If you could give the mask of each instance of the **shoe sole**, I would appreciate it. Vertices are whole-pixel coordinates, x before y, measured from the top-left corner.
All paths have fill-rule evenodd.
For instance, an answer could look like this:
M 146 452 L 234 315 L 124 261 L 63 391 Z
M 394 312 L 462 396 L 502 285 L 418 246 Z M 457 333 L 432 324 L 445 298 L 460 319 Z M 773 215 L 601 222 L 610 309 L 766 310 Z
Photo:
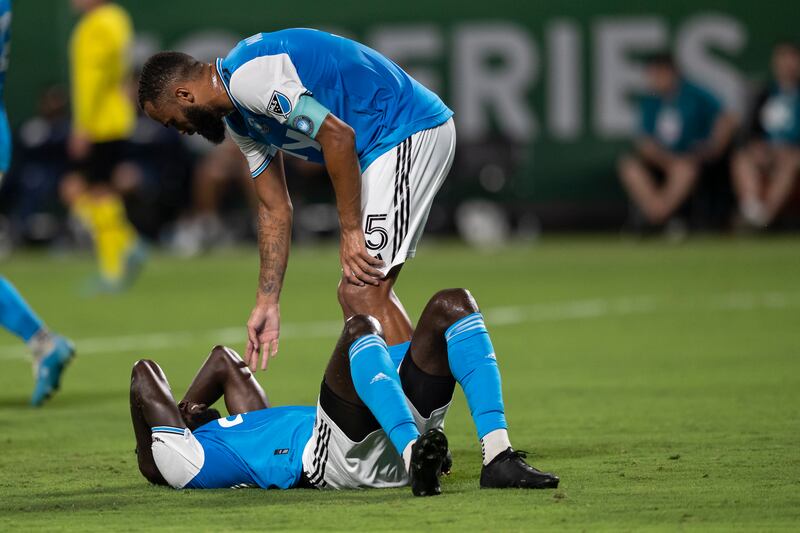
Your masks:
M 433 496 L 441 494 L 441 489 L 439 481 L 442 465 L 446 457 L 448 450 L 447 438 L 441 430 L 433 429 L 421 436 L 412 448 L 411 469 L 413 473 L 412 492 L 417 497 Z
M 530 489 L 534 490 L 549 489 L 557 489 L 561 478 L 556 477 L 556 478 L 545 479 L 538 483 L 534 484 L 524 484 L 519 482 L 503 486 L 497 485 L 489 485 L 482 482 L 480 484 L 480 489 Z

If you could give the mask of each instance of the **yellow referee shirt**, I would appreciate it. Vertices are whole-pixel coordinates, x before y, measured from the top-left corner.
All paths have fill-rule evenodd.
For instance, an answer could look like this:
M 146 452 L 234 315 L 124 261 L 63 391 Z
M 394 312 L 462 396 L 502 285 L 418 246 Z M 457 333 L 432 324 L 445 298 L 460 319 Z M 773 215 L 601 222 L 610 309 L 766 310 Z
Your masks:
M 70 52 L 73 116 L 73 127 L 89 136 L 92 142 L 105 142 L 127 139 L 131 134 L 135 124 L 135 110 L 127 92 L 126 84 L 130 72 L 129 55 L 133 32 L 132 24 L 129 16 L 123 8 L 115 4 L 104 4 L 85 14 L 74 28 L 70 43 Z

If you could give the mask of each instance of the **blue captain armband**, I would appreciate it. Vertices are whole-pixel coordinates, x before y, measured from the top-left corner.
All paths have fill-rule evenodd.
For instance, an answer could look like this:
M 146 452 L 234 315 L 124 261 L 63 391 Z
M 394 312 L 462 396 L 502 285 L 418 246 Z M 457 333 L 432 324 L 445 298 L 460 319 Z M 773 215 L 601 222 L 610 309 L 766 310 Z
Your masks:
M 330 111 L 326 108 L 310 95 L 302 95 L 287 120 L 287 125 L 305 135 L 313 139 L 315 139 L 320 127 Z

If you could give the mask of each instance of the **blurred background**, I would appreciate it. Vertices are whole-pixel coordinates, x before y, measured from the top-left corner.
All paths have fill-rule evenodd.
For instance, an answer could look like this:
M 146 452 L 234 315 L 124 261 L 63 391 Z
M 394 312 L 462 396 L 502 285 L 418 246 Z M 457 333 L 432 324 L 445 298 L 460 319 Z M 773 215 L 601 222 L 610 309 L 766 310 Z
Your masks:
M 135 72 L 150 54 L 165 49 L 182 50 L 206 61 L 225 54 L 239 40 L 254 33 L 295 26 L 311 26 L 357 39 L 386 54 L 436 93 L 454 110 L 459 142 L 455 165 L 439 196 L 428 223 L 427 235 L 458 236 L 474 246 L 489 246 L 512 239 L 535 239 L 541 232 L 590 231 L 681 239 L 691 232 L 748 233 L 767 231 L 796 231 L 800 226 L 800 196 L 795 185 L 800 163 L 800 105 L 797 94 L 800 71 L 798 4 L 792 0 L 760 2 L 756 11 L 751 0 L 653 2 L 630 0 L 606 0 L 601 7 L 586 1 L 466 2 L 459 0 L 380 2 L 306 0 L 297 4 L 247 1 L 175 0 L 168 2 L 120 0 L 136 27 L 132 56 L 131 95 L 135 94 Z M 62 204 L 61 181 L 70 167 L 67 146 L 70 130 L 69 38 L 79 15 L 67 0 L 16 1 L 14 5 L 11 52 L 5 99 L 14 138 L 13 164 L 0 185 L 0 241 L 4 253 L 30 246 L 70 249 L 86 245 L 86 236 Z M 231 144 L 213 147 L 198 137 L 184 138 L 139 115 L 125 163 L 113 179 L 136 229 L 150 242 L 185 256 L 254 239 L 251 188 L 241 156 Z M 293 160 L 286 172 L 295 207 L 295 240 L 306 242 L 337 238 L 332 189 L 323 168 Z

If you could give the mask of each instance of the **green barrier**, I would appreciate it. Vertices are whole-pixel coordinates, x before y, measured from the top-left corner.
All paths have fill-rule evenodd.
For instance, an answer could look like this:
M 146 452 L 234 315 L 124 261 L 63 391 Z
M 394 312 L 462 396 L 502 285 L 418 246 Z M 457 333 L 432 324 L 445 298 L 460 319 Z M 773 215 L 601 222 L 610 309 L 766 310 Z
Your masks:
M 453 0 L 389 2 L 308 0 L 296 3 L 247 0 L 173 0 L 167 1 L 120 1 L 132 12 L 143 54 L 162 48 L 179 48 L 211 56 L 248 34 L 293 26 L 321 27 L 358 39 L 386 53 L 442 96 L 456 112 L 460 147 L 471 146 L 468 154 L 464 149 L 457 165 L 462 194 L 496 189 L 498 195 L 530 201 L 606 201 L 620 198 L 614 172 L 615 157 L 626 145 L 636 119 L 635 92 L 641 88 L 641 54 L 670 48 L 691 77 L 715 91 L 736 111 L 743 108 L 751 81 L 765 78 L 771 46 L 779 38 L 800 39 L 800 2 L 789 0 L 754 3 L 750 0 L 704 1 L 672 0 L 658 4 L 642 0 L 465 2 Z M 66 0 L 16 0 L 15 5 L 12 53 L 7 100 L 12 123 L 18 124 L 33 111 L 38 90 L 45 84 L 67 79 L 66 44 L 74 18 Z

